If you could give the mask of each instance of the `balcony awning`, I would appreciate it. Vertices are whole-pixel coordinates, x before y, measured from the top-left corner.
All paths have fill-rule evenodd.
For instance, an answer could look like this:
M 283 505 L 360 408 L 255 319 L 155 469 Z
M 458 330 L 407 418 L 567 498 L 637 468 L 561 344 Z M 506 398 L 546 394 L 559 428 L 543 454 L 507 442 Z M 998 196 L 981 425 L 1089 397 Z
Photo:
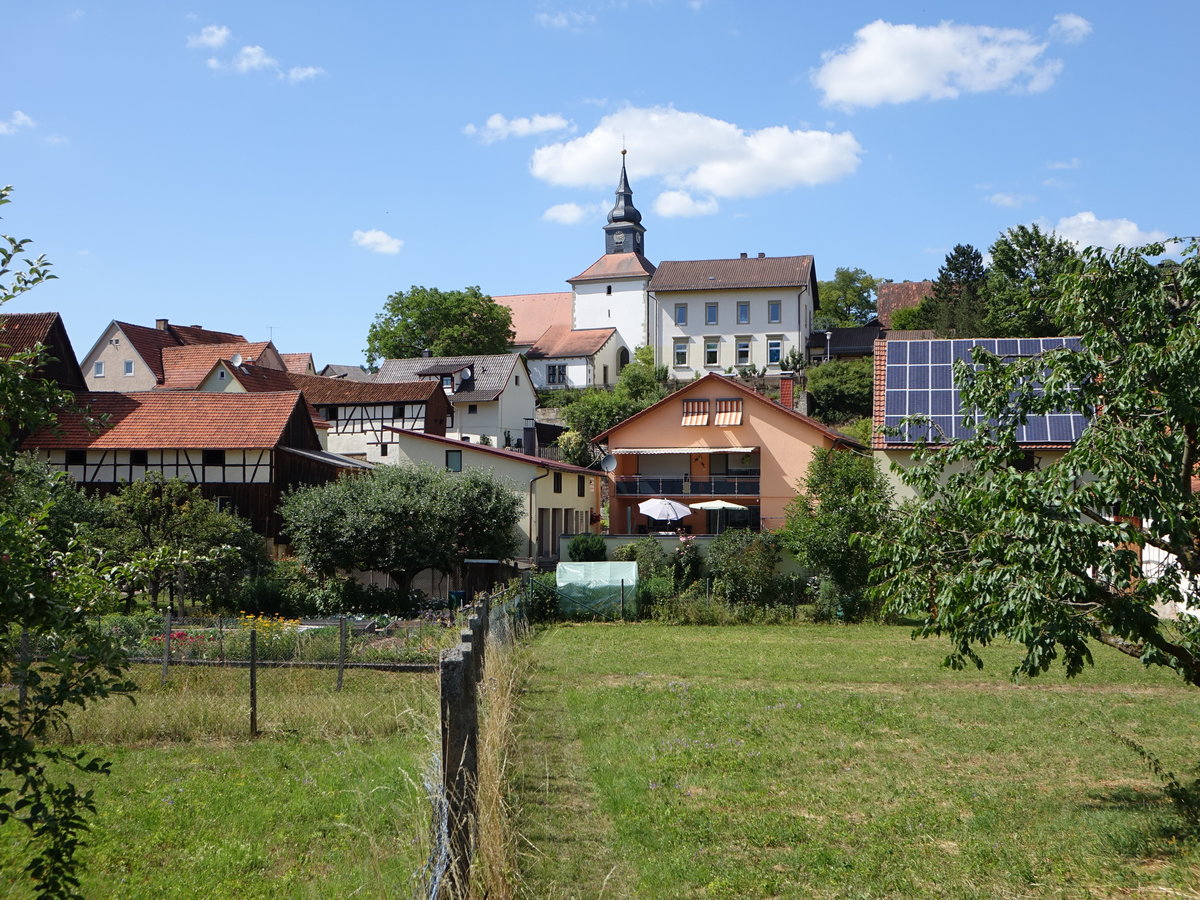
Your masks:
M 681 455 L 727 453 L 744 455 L 760 452 L 760 447 L 703 446 L 705 447 L 650 448 L 610 448 L 609 452 L 615 455 Z

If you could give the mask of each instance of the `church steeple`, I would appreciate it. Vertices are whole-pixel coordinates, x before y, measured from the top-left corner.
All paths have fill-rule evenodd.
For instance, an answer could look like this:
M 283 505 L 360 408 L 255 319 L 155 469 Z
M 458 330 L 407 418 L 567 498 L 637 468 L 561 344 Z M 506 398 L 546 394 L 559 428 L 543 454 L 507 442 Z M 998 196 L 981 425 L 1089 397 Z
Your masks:
M 622 149 L 622 162 L 619 182 L 615 192 L 616 198 L 615 205 L 608 215 L 608 223 L 605 227 L 605 254 L 614 254 L 635 252 L 644 254 L 643 237 L 645 229 L 641 224 L 641 214 L 633 204 L 632 193 L 627 176 L 625 164 L 626 150 Z

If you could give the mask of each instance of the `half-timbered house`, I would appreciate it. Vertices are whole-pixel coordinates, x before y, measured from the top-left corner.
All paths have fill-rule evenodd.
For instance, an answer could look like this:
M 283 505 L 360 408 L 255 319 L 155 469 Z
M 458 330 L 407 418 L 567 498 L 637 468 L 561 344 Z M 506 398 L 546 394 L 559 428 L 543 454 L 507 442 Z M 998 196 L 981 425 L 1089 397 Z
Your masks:
M 7 358 L 14 354 L 32 351 L 39 346 L 45 348 L 45 360 L 37 372 L 42 377 L 72 391 L 86 390 L 86 384 L 61 317 L 57 312 L 40 313 L 7 313 L 0 317 L 0 358 Z

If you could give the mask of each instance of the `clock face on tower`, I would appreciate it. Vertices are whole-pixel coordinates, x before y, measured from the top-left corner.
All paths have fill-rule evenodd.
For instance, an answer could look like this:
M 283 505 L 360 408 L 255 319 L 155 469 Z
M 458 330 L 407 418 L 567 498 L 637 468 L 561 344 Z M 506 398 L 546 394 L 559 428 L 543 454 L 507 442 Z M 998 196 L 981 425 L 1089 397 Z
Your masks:
M 641 243 L 641 235 L 635 232 L 634 237 L 634 242 L 636 246 L 640 247 Z

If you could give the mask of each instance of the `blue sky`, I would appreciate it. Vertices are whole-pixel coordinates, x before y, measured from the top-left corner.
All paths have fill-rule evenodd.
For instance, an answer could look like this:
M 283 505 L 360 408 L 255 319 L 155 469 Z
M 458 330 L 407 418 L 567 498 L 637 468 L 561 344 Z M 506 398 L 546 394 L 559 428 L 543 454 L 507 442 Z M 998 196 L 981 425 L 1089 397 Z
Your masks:
M 112 318 L 152 325 L 157 317 L 273 339 L 282 352 L 312 351 L 318 362 L 361 362 L 367 327 L 390 293 L 417 283 L 449 289 L 477 284 L 491 294 L 555 291 L 599 257 L 623 143 L 651 260 L 813 253 L 820 278 L 845 265 L 897 280 L 930 277 L 956 242 L 986 247 L 1008 226 L 1036 221 L 1084 243 L 1108 244 L 1195 233 L 1199 3 L 810 3 L 661 0 L 475 3 L 143 2 L 41 2 L 5 5 L 0 110 L 0 181 L 16 188 L 0 232 L 33 238 L 60 278 L 8 307 L 11 311 L 59 310 L 81 355 Z

